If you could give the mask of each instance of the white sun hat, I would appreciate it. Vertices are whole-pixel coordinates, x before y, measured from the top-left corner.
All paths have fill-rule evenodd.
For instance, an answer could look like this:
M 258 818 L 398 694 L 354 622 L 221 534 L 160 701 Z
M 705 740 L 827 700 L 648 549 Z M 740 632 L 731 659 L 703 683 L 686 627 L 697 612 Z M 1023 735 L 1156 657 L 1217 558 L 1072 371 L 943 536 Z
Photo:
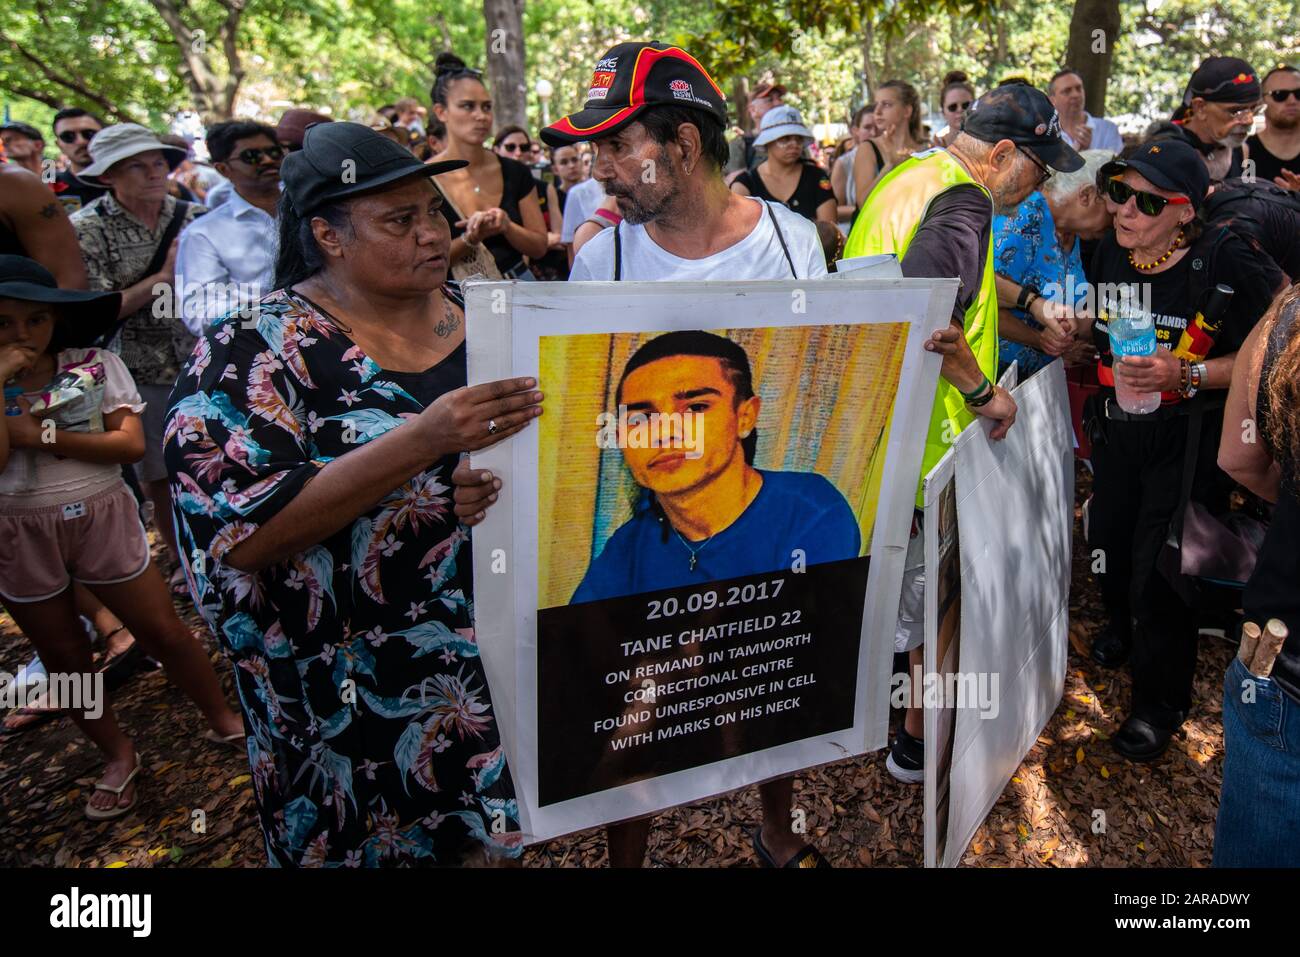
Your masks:
M 760 130 L 754 142 L 754 146 L 762 146 L 786 136 L 797 135 L 808 141 L 815 140 L 812 132 L 804 125 L 799 111 L 794 106 L 780 105 L 771 108 L 763 115 L 760 125 Z
M 162 151 L 171 169 L 175 169 L 188 155 L 185 150 L 162 143 L 153 132 L 140 125 L 132 123 L 123 123 L 104 128 L 96 134 L 88 145 L 93 163 L 77 174 L 78 179 L 95 186 L 105 186 L 99 177 L 116 163 L 142 153 L 153 151 Z

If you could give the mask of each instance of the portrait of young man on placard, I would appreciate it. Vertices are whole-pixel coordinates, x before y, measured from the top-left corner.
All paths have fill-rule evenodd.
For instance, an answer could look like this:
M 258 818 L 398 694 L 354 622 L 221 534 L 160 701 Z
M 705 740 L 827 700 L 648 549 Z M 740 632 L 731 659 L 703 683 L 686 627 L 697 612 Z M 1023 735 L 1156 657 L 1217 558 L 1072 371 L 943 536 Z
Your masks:
M 858 557 L 862 549 L 858 522 L 843 494 L 828 479 L 815 473 L 754 468 L 761 398 L 756 394 L 749 359 L 741 345 L 728 338 L 703 331 L 670 332 L 643 343 L 623 367 L 615 397 L 621 429 L 619 447 L 638 490 L 632 517 L 614 532 L 587 570 L 571 601 L 575 604 L 778 571 Z

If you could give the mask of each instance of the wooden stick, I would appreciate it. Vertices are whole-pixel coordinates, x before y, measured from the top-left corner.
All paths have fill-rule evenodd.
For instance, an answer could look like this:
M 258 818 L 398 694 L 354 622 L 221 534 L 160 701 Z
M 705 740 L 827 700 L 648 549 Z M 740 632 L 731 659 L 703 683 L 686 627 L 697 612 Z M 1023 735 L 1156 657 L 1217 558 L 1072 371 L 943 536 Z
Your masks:
M 1285 624 L 1278 619 L 1270 619 L 1267 624 L 1262 635 L 1255 653 L 1253 665 L 1250 670 L 1259 677 L 1269 677 L 1276 659 L 1288 635 L 1288 630 Z
M 1252 621 L 1245 621 L 1243 625 L 1238 657 L 1249 670 L 1262 633 L 1260 627 Z

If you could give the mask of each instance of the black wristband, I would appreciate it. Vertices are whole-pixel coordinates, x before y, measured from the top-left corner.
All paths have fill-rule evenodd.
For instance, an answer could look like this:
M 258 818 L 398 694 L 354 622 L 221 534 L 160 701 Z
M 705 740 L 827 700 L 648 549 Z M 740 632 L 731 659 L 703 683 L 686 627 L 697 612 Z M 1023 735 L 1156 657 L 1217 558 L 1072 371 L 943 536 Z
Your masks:
M 1038 290 L 1031 286 L 1027 285 L 1023 285 L 1017 299 L 1017 308 L 1027 312 L 1034 298 L 1039 298 L 1040 294 Z
M 966 402 L 967 407 L 973 409 L 979 408 L 991 402 L 996 394 L 996 387 L 990 383 L 989 389 L 981 397 L 974 399 L 968 399 Z

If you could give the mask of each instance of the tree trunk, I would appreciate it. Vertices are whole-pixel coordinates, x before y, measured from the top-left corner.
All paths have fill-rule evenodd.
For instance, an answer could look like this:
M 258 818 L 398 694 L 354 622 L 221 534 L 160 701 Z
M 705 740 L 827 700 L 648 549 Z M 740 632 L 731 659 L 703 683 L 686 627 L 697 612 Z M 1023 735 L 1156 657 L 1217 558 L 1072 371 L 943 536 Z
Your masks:
M 873 21 L 869 18 L 863 18 L 863 32 L 861 48 L 863 60 L 862 82 L 863 104 L 870 103 L 877 85 L 872 53 L 874 34 Z
M 485 22 L 488 72 L 490 77 L 494 116 L 497 128 L 512 124 L 527 127 L 527 90 L 525 84 L 525 55 L 523 25 L 523 0 L 483 0 Z
M 1078 72 L 1084 87 L 1087 110 L 1094 115 L 1104 116 L 1106 89 L 1113 62 L 1114 50 L 1121 27 L 1120 0 L 1075 0 L 1065 58 L 1065 63 Z
M 166 24 L 178 46 L 181 58 L 180 72 L 190 90 L 194 106 L 205 125 L 232 118 L 238 89 L 244 76 L 238 48 L 238 31 L 247 0 L 217 0 L 227 13 L 213 38 L 201 27 L 191 27 L 182 16 L 181 9 L 174 0 L 149 0 Z M 211 48 L 219 44 L 226 63 L 224 75 L 214 65 Z
M 749 85 L 748 78 L 742 76 L 736 78 L 733 83 L 733 101 L 736 113 L 737 123 L 744 133 L 753 133 L 753 122 L 748 110 L 749 96 Z

